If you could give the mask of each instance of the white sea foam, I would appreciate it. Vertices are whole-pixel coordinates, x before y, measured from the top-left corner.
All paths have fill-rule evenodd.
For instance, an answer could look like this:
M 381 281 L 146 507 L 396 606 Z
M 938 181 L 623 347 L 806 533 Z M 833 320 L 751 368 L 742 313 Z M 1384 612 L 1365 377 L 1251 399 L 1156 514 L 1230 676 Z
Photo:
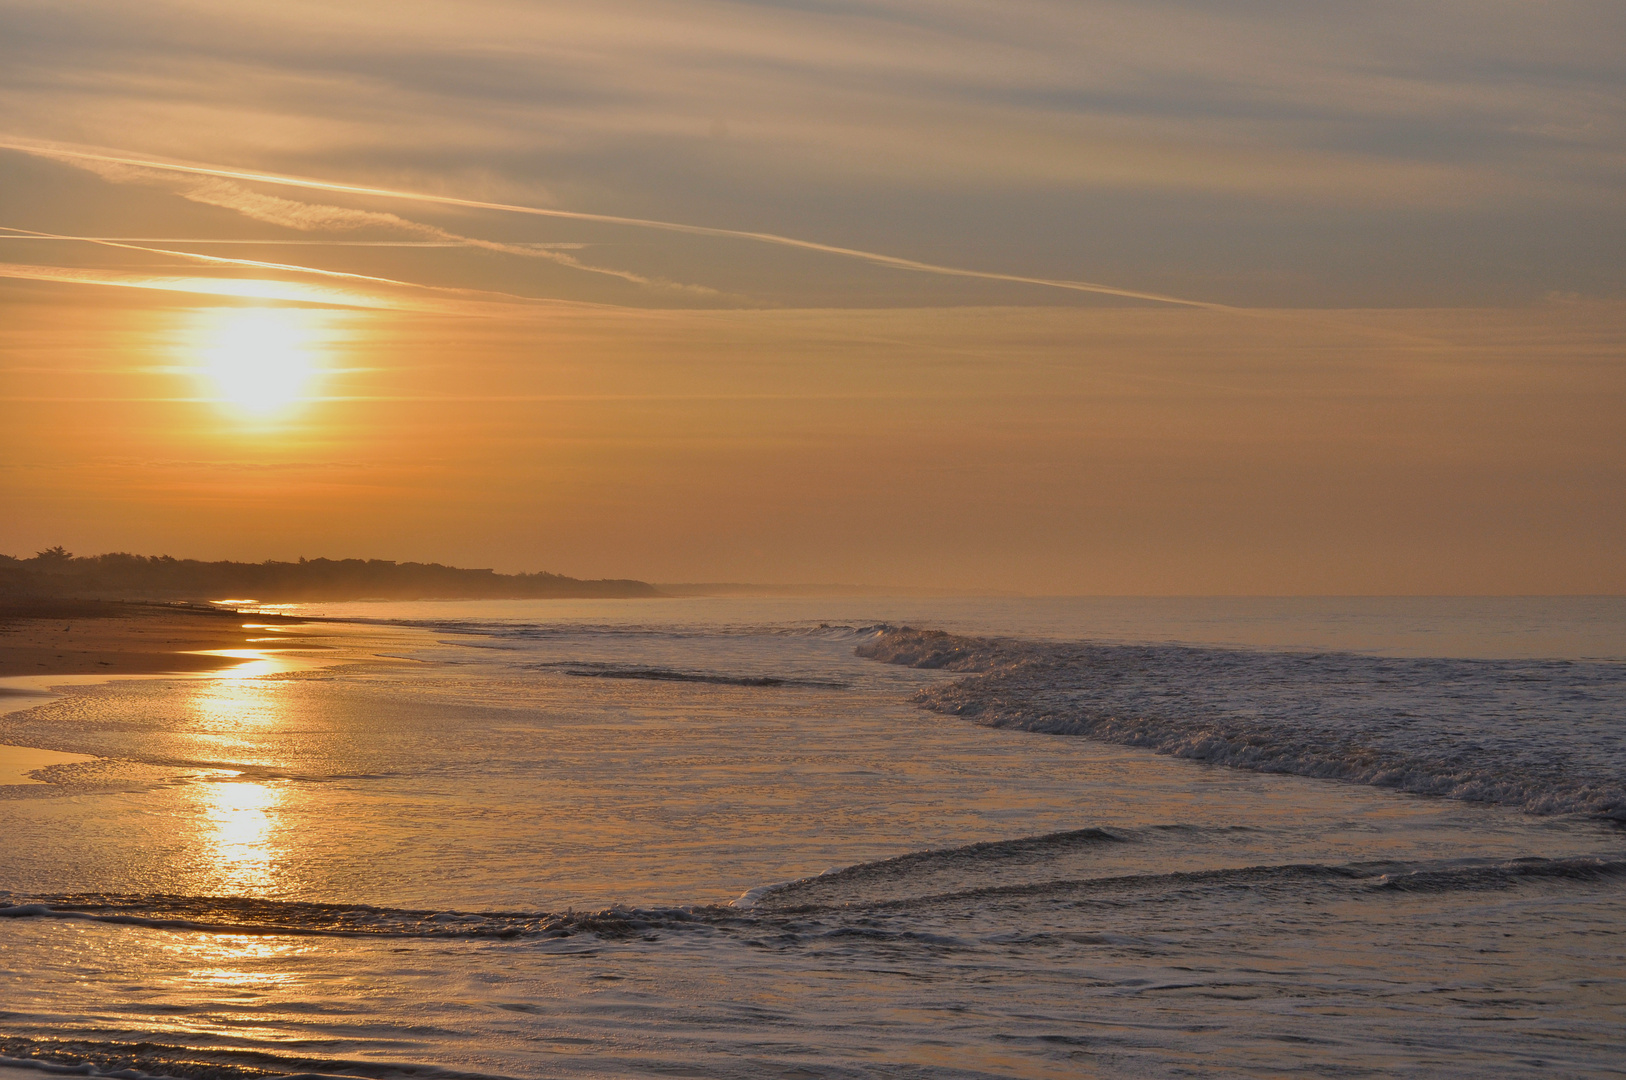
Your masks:
M 968 677 L 922 689 L 915 700 L 933 711 L 966 717 L 986 726 L 1092 738 L 1229 767 L 1357 782 L 1410 792 L 1507 805 L 1537 814 L 1580 813 L 1626 820 L 1626 747 L 1618 734 L 1626 712 L 1626 665 L 1612 662 L 1419 659 L 1165 646 L 1092 645 L 971 638 L 907 628 L 891 628 L 858 645 L 858 655 L 905 666 L 965 672 Z

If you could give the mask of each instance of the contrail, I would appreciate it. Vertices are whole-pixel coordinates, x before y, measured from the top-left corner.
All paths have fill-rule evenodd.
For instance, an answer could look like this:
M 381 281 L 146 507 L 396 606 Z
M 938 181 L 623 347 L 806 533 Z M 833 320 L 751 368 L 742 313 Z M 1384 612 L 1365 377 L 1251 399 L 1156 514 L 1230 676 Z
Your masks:
M 494 291 L 430 285 L 410 281 L 323 269 L 304 265 L 217 256 L 158 247 L 150 243 L 189 243 L 193 241 L 174 240 L 140 243 L 127 239 L 65 235 L 0 226 L 0 240 L 43 240 L 83 243 L 177 257 L 214 265 L 225 265 L 302 274 L 443 294 L 473 303 L 592 307 L 604 306 L 586 301 L 567 302 Z M 94 272 L 81 272 L 59 267 L 41 267 L 40 280 L 86 283 L 227 295 L 262 295 L 258 293 L 242 293 L 202 284 L 195 288 L 184 286 L 184 282 L 207 282 L 215 279 L 188 279 L 121 273 L 116 280 L 93 277 Z M 375 299 L 358 303 L 355 292 L 334 293 L 341 305 L 372 307 L 403 307 L 401 303 Z M 17 264 L 0 264 L 0 277 L 26 277 Z M 321 302 L 308 293 L 273 296 L 268 293 L 263 298 Z M 433 246 L 463 246 L 458 244 L 441 244 Z M 436 310 L 464 310 L 442 307 Z
M 366 241 L 331 239 L 206 238 L 185 237 L 65 236 L 0 226 L 0 230 L 7 230 L 8 234 L 0 233 L 0 240 L 63 240 L 91 243 L 124 244 L 165 244 L 250 246 L 254 245 L 385 248 L 425 248 L 454 249 L 473 248 L 479 246 L 473 241 Z M 567 246 L 573 248 L 580 245 L 539 245 L 544 246 Z
M 227 265 L 301 273 L 401 287 L 431 289 L 436 288 L 395 279 L 321 269 L 302 265 L 208 255 L 153 246 L 148 244 L 109 238 L 84 237 L 50 233 L 0 226 L 0 230 L 11 234 L 0 239 L 38 239 L 87 243 L 99 246 L 123 249 L 170 256 L 217 265 Z
M 274 300 L 365 308 L 410 308 L 423 306 L 392 302 L 383 298 L 317 287 L 306 283 L 259 279 L 186 278 L 78 268 L 0 263 L 0 278 L 46 281 L 131 288 L 261 300 Z
M 87 161 L 280 186 L 554 218 L 645 228 L 691 235 L 746 240 L 855 259 L 881 266 L 937 275 L 1024 284 L 1213 310 L 1230 310 L 1228 306 L 1097 283 L 1019 275 L 954 267 L 768 233 L 575 211 L 542 208 L 222 168 L 182 164 L 0 140 L 0 149 L 10 149 L 40 157 Z

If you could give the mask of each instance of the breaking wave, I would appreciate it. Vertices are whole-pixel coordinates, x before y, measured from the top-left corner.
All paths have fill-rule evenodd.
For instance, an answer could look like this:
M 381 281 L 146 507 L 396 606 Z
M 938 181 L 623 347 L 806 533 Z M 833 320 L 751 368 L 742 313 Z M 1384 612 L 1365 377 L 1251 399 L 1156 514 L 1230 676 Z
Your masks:
M 847 689 L 850 684 L 841 681 L 766 675 L 738 675 L 659 668 L 578 662 L 546 665 L 540 666 L 556 669 L 569 676 L 587 678 L 695 683 L 758 688 L 775 688 L 779 687 L 829 689 Z
M 21 1067 L 37 1071 L 40 1077 L 68 1074 L 117 1077 L 123 1080 L 139 1080 L 144 1077 L 181 1078 L 185 1080 L 258 1080 L 270 1076 L 319 1078 L 324 1077 L 364 1078 L 368 1080 L 499 1080 L 494 1074 L 455 1070 L 413 1063 L 297 1056 L 257 1050 L 179 1045 L 148 1041 L 121 1041 L 74 1038 L 43 1039 L 0 1034 L 0 1066 Z
M 1603 661 L 1505 661 L 1368 657 L 1350 654 L 1269 653 L 1213 648 L 1079 644 L 972 638 L 909 628 L 884 628 L 856 647 L 860 656 L 899 665 L 967 673 L 968 677 L 923 688 L 914 699 L 933 712 L 967 717 L 987 726 L 1093 738 L 1229 767 L 1357 782 L 1409 792 L 1504 805 L 1539 814 L 1574 813 L 1626 820 L 1626 740 L 1626 665 Z
M 1135 842 L 1136 838 L 1096 828 L 921 852 L 840 868 L 817 876 L 757 887 L 730 906 L 707 905 L 552 912 L 468 912 L 225 897 L 93 894 L 0 898 L 0 919 L 92 922 L 175 932 L 248 936 L 495 940 L 562 939 L 586 934 L 603 941 L 654 941 L 675 931 L 774 932 L 781 940 L 862 932 L 869 915 L 921 911 L 947 903 L 1005 898 L 1042 898 L 1111 903 L 1123 896 L 1168 900 L 1236 889 L 1354 887 L 1375 894 L 1499 889 L 1540 882 L 1590 883 L 1626 877 L 1626 861 L 1589 857 L 1440 861 L 1423 864 L 1394 862 L 1269 864 L 1169 872 L 1055 876 L 1066 869 L 1063 857 L 1080 848 Z M 1056 860 L 1026 881 L 1012 868 Z
M 816 903 L 828 874 L 771 887 L 756 898 L 751 912 L 765 919 L 843 910 L 869 915 L 901 911 L 921 913 L 930 908 L 969 903 L 974 909 L 1002 899 L 1116 906 L 1208 898 L 1220 893 L 1247 891 L 1304 895 L 1313 890 L 1330 888 L 1376 897 L 1392 893 L 1451 892 L 1487 892 L 1528 884 L 1557 883 L 1589 884 L 1626 878 L 1626 861 L 1581 856 L 1576 858 L 1524 858 L 1502 861 L 1465 861 L 1420 865 L 1385 862 L 1338 864 L 1314 863 L 1272 864 L 1159 873 L 1129 873 L 981 885 L 922 895 L 868 898 L 842 904 Z
M 0 919 L 79 920 L 178 931 L 247 935 L 497 939 L 569 937 L 589 933 L 608 939 L 636 938 L 661 930 L 728 919 L 728 909 L 702 907 L 521 913 L 418 910 L 370 906 L 265 900 L 245 897 L 77 894 L 57 897 L 29 897 L 0 901 Z

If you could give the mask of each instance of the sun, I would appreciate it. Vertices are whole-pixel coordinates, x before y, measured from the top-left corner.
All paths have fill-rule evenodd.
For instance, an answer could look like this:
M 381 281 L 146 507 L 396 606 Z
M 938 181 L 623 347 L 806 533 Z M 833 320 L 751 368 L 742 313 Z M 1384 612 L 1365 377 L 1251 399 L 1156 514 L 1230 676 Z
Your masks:
M 197 328 L 196 347 L 200 368 L 213 390 L 215 399 L 240 413 L 263 420 L 285 412 L 306 399 L 320 368 L 319 328 L 309 312 L 291 308 L 216 309 L 203 315 Z

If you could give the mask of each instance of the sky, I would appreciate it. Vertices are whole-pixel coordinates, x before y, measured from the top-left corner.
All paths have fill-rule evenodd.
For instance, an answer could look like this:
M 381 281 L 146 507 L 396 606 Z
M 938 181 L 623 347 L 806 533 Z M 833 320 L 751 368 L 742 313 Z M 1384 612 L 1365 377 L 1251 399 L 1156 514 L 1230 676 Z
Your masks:
M 203 558 L 375 557 L 664 581 L 823 582 L 1038 594 L 1621 593 L 1626 586 L 1626 8 L 1616 2 L 840 2 L 105 3 L 0 1 L 0 553 L 131 551 Z

